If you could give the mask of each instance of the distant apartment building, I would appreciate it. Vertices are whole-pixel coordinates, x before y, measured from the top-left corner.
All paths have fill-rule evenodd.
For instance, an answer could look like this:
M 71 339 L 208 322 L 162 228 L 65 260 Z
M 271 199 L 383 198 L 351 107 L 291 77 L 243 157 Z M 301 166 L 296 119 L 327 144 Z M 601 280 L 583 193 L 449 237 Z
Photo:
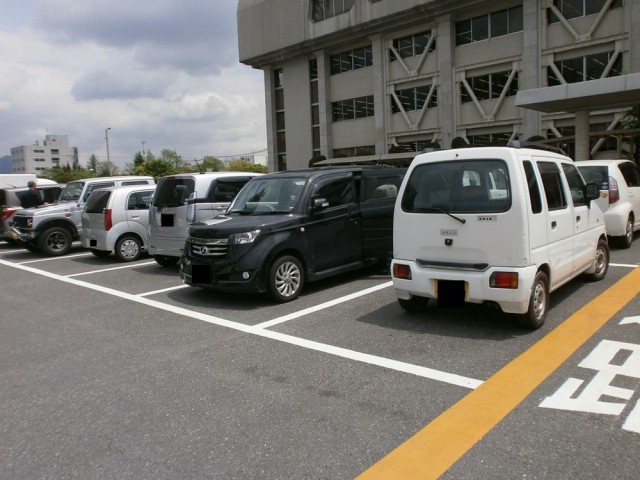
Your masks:
M 273 171 L 306 167 L 312 158 L 336 158 L 362 155 L 374 158 L 390 154 L 418 152 L 436 144 L 445 149 L 462 140 L 473 146 L 505 144 L 510 140 L 555 139 L 576 159 L 619 156 L 621 145 L 620 126 L 626 112 L 640 98 L 640 0 L 239 0 L 237 15 L 240 62 L 264 71 L 269 168 Z
M 78 148 L 69 145 L 69 140 L 67 135 L 46 135 L 43 142 L 36 141 L 33 145 L 25 145 L 14 147 L 10 150 L 12 162 L 12 173 L 31 173 L 40 174 L 46 169 L 58 166 L 61 167 L 68 165 L 72 167 L 78 163 Z

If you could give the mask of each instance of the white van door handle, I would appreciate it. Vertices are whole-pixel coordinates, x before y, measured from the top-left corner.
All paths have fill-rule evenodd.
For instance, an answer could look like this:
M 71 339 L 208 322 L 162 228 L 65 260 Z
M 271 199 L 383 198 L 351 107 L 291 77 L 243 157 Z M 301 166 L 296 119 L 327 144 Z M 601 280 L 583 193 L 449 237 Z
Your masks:
M 552 221 L 551 226 L 552 229 L 555 229 L 557 227 L 557 223 L 556 221 Z
M 581 218 L 582 217 L 578 216 L 577 215 L 576 220 L 577 223 L 580 222 Z

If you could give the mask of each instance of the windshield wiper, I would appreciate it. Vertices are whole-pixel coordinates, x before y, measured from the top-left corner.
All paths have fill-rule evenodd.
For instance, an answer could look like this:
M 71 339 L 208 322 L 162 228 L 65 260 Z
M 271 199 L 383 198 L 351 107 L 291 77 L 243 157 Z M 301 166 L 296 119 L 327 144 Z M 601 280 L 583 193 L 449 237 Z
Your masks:
M 436 212 L 445 214 L 458 221 L 463 224 L 467 223 L 466 222 L 466 219 L 457 216 L 450 213 L 450 212 L 439 207 L 430 207 L 423 209 L 426 212 Z

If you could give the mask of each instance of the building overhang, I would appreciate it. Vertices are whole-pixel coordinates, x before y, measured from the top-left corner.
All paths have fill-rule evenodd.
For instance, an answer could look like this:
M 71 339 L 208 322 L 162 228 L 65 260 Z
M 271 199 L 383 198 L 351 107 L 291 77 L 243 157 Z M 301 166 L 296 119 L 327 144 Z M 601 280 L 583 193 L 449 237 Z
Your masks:
M 546 113 L 588 111 L 622 108 L 629 108 L 640 103 L 640 72 L 614 77 L 556 86 L 519 91 L 516 96 L 514 105 Z

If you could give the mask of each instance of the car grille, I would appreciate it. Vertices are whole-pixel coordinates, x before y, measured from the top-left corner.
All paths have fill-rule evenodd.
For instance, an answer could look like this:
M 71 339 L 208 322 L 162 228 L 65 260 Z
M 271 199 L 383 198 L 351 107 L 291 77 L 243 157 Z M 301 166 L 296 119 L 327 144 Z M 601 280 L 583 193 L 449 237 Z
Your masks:
M 20 228 L 30 228 L 31 221 L 31 217 L 14 215 L 12 219 L 12 223 L 15 227 Z
M 228 238 L 220 239 L 212 239 L 189 236 L 187 240 L 191 245 L 191 254 L 194 256 L 208 257 L 213 256 L 217 256 L 217 257 L 226 255 L 228 251 Z

